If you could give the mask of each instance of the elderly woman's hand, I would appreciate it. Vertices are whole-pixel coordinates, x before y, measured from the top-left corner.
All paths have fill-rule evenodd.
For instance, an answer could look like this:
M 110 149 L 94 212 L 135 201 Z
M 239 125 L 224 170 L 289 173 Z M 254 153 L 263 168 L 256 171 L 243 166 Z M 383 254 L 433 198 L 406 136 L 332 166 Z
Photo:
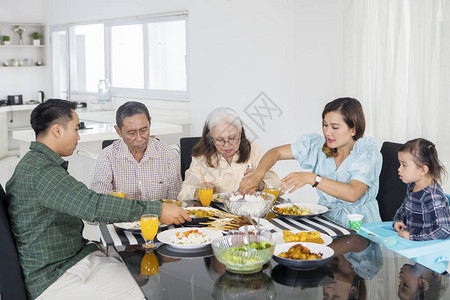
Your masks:
M 244 173 L 243 178 L 245 178 L 252 175 L 254 173 L 253 170 L 254 169 L 248 168 L 247 168 Z
M 314 173 L 306 172 L 293 172 L 288 175 L 281 180 L 280 183 L 279 187 L 281 192 L 287 191 L 291 193 L 307 184 L 311 184 L 311 181 L 315 182 L 314 181 L 315 175 Z
M 214 193 L 216 192 L 216 187 L 214 183 L 210 182 L 204 182 L 201 184 L 201 188 L 212 188 Z M 197 188 L 194 193 L 194 198 L 195 200 L 199 200 L 199 188 Z

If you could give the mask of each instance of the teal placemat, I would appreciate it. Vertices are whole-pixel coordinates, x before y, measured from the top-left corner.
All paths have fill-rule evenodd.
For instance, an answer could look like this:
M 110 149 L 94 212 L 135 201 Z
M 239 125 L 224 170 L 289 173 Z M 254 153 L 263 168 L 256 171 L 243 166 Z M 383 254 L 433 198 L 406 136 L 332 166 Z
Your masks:
M 363 224 L 357 233 L 377 243 L 381 244 L 387 248 L 408 258 L 418 262 L 437 272 L 442 273 L 446 270 L 450 259 L 450 239 L 443 240 L 421 241 L 413 241 L 398 237 L 392 226 L 392 222 L 381 222 L 377 223 L 373 223 Z

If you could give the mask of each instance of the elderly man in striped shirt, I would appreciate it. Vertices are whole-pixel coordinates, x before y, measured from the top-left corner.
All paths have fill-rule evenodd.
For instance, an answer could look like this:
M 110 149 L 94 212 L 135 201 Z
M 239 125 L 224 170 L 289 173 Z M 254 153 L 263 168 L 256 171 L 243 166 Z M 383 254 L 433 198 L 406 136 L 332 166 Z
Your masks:
M 150 139 L 151 118 L 147 108 L 144 104 L 130 100 L 118 108 L 116 115 L 116 131 L 121 138 L 103 150 L 98 158 L 90 187 L 98 193 L 109 193 L 115 190 L 124 192 L 127 198 L 144 200 L 175 199 L 180 191 L 182 183 L 179 160 L 175 152 L 167 145 L 155 139 Z

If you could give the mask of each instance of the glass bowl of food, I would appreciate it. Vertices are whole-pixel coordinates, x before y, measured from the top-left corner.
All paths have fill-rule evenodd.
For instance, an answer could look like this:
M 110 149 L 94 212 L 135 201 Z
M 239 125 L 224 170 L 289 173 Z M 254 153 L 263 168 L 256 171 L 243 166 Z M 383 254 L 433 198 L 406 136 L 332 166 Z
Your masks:
M 275 243 L 273 239 L 266 236 L 254 234 L 248 235 L 248 240 L 246 234 L 235 234 L 226 236 L 213 240 L 212 244 L 213 251 L 215 256 L 220 262 L 224 264 L 229 272 L 240 274 L 249 274 L 259 272 L 266 263 L 272 258 L 275 247 Z
M 260 217 L 266 217 L 269 212 L 271 208 L 275 197 L 273 194 L 262 192 L 253 192 L 252 194 L 248 194 L 244 196 L 237 192 L 233 193 L 229 193 L 225 198 L 224 196 L 222 200 L 226 210 L 230 213 L 234 215 L 241 216 L 249 216 L 257 218 Z

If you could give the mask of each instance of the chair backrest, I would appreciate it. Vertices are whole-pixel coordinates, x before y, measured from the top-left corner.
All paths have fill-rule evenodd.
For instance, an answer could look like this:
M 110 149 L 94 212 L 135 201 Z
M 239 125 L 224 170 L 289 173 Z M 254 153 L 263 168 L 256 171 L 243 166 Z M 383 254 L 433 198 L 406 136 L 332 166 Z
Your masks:
M 102 145 L 102 149 L 103 149 L 110 145 L 115 141 L 118 139 L 114 139 L 112 140 L 103 140 Z
M 5 193 L 1 185 L 0 186 L 0 238 L 1 236 L 0 248 L 0 299 L 5 300 L 14 299 L 27 299 L 27 296 L 23 276 L 14 239 L 11 231 L 9 214 L 7 210 L 8 204 Z
M 379 206 L 381 218 L 384 221 L 392 221 L 397 209 L 399 208 L 404 200 L 406 193 L 406 184 L 401 181 L 398 175 L 398 169 L 399 165 L 398 158 L 398 150 L 402 144 L 389 142 L 384 142 L 381 149 L 381 153 L 383 158 L 382 168 L 379 179 L 379 189 L 377 199 Z
M 181 168 L 181 175 L 184 182 L 185 177 L 185 173 L 187 169 L 189 169 L 192 159 L 192 149 L 195 144 L 200 140 L 200 137 L 185 137 L 180 139 L 180 146 Z

